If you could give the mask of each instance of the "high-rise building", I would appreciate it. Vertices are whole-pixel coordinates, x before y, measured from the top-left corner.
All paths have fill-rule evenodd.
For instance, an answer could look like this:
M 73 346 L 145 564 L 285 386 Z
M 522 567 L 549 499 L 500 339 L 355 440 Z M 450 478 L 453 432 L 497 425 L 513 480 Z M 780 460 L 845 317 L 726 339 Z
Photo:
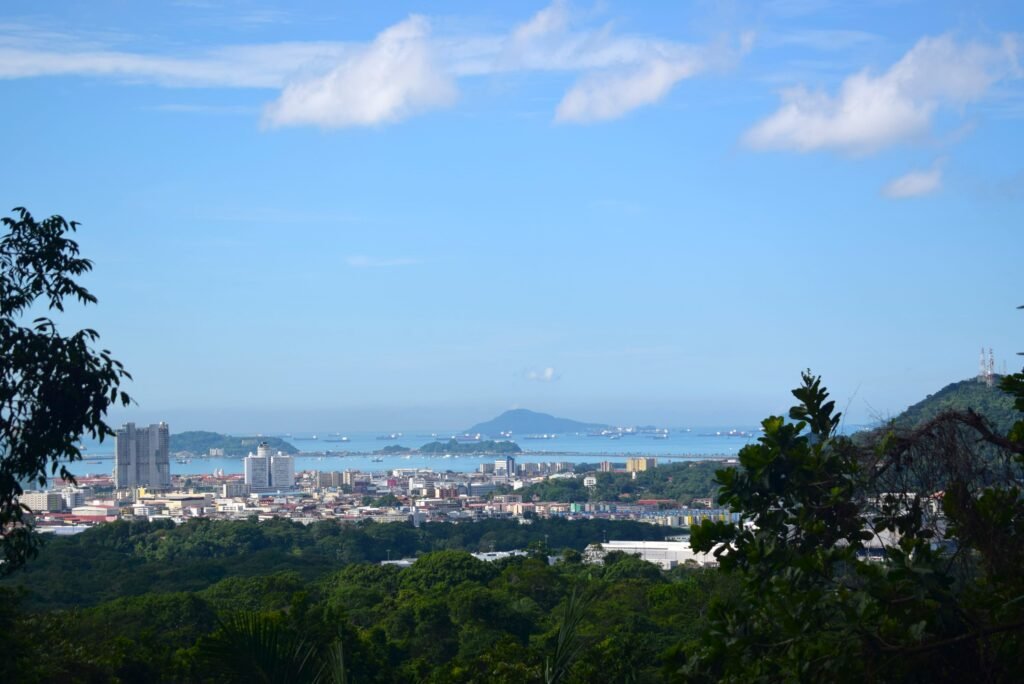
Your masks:
M 497 478 L 503 476 L 510 480 L 515 478 L 516 472 L 515 458 L 512 456 L 507 456 L 503 458 L 495 460 L 494 465 L 494 474 Z
M 61 511 L 63 507 L 63 500 L 59 492 L 29 492 L 22 494 L 19 498 L 19 502 L 25 505 L 32 511 L 36 513 Z
M 253 455 L 250 453 L 244 460 L 244 464 L 245 484 L 249 486 L 252 491 L 269 489 L 270 481 L 269 460 L 267 456 Z
M 270 458 L 270 483 L 273 488 L 278 489 L 290 489 L 294 487 L 295 483 L 294 460 L 292 456 L 280 453 Z
M 138 429 L 134 423 L 127 423 L 115 432 L 115 460 L 114 477 L 115 487 L 119 489 L 134 489 L 141 486 L 152 488 L 170 488 L 171 482 L 169 459 L 169 428 L 166 422 L 162 422 Z

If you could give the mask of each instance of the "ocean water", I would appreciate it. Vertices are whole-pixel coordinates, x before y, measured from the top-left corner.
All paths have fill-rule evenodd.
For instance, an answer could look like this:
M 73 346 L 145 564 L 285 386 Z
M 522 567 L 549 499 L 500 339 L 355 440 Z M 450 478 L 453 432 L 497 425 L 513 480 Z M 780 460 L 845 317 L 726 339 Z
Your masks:
M 597 463 L 603 461 L 623 462 L 630 456 L 652 456 L 664 462 L 679 460 L 698 460 L 734 457 L 743 446 L 757 440 L 756 428 L 714 427 L 671 432 L 666 439 L 656 439 L 647 435 L 627 435 L 617 439 L 576 434 L 561 435 L 548 439 L 514 438 L 524 452 L 516 456 L 518 463 L 547 462 Z M 493 462 L 497 456 L 437 455 L 373 455 L 375 451 L 394 444 L 414 448 L 436 440 L 445 441 L 454 433 L 446 432 L 435 433 L 410 432 L 386 439 L 379 433 L 325 433 L 316 433 L 267 435 L 283 438 L 301 451 L 296 458 L 296 470 L 358 470 L 366 472 L 385 471 L 401 468 L 427 468 L 437 471 L 467 472 L 477 470 L 481 463 Z M 101 443 L 85 440 L 84 461 L 75 464 L 71 471 L 78 475 L 111 473 L 113 466 L 113 439 Z M 193 458 L 188 463 L 180 463 L 171 455 L 171 473 L 180 475 L 203 474 L 221 470 L 226 474 L 243 473 L 242 458 Z M 339 441 L 344 435 L 349 441 Z

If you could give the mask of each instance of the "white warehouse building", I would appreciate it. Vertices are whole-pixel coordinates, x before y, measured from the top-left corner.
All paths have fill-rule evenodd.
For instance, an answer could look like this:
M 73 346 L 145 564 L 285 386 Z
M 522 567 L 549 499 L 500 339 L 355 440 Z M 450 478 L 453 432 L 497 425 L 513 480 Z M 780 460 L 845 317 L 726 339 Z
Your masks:
M 655 564 L 666 570 L 688 563 L 692 563 L 701 566 L 717 566 L 717 560 L 712 553 L 697 553 L 691 547 L 689 541 L 610 541 L 600 544 L 591 544 L 584 552 L 585 562 L 603 563 L 604 556 L 609 552 L 618 551 L 637 556 L 644 560 Z

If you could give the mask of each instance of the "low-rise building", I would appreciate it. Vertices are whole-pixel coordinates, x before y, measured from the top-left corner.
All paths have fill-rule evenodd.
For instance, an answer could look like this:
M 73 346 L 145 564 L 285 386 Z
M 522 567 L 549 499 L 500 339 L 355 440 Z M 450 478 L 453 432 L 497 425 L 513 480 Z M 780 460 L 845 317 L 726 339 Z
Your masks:
M 603 563 L 605 557 L 609 552 L 618 551 L 639 557 L 644 560 L 655 564 L 666 570 L 689 563 L 701 566 L 717 566 L 717 560 L 712 553 L 699 553 L 694 551 L 688 541 L 611 541 L 588 546 L 584 552 L 584 562 Z

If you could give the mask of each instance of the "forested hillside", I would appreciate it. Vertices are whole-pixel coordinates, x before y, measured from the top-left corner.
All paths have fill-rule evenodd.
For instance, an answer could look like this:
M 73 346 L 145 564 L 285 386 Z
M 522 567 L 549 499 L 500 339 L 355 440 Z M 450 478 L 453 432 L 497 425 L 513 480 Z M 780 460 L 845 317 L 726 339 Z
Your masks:
M 579 550 L 598 538 L 659 539 L 667 530 L 629 522 L 536 520 L 531 526 L 511 521 L 429 525 L 419 529 L 402 524 L 343 526 L 325 523 L 307 527 L 281 520 L 262 522 L 194 522 L 175 528 L 162 523 L 112 523 L 68 539 L 53 540 L 35 563 L 0 587 L 0 626 L 7 636 L 0 668 L 2 681 L 35 682 L 201 682 L 246 681 L 246 666 L 289 667 L 296 651 L 276 652 L 253 633 L 306 650 L 313 662 L 328 659 L 332 648 L 342 648 L 347 682 L 541 682 L 545 664 L 560 653 L 558 632 L 570 603 L 582 617 L 572 636 L 580 652 L 569 661 L 576 682 L 661 681 L 664 668 L 679 667 L 678 644 L 697 635 L 710 599 L 730 593 L 730 578 L 699 569 L 664 571 L 632 557 L 612 553 L 605 567 L 581 564 Z M 529 548 L 532 555 L 487 563 L 459 549 Z M 387 554 L 395 557 L 428 551 L 408 570 L 376 563 Z M 547 553 L 559 554 L 564 561 L 549 567 Z
M 40 556 L 16 575 L 0 580 L 0 586 L 23 588 L 28 606 L 43 609 L 90 605 L 123 596 L 153 592 L 198 591 L 225 578 L 255 576 L 287 571 L 307 580 L 315 580 L 345 565 L 409 557 L 438 550 L 497 551 L 527 548 L 531 544 L 546 543 L 550 549 L 582 551 L 587 545 L 605 539 L 660 540 L 673 530 L 632 521 L 538 519 L 527 525 L 508 519 L 492 519 L 463 524 L 427 523 L 417 528 L 404 523 L 340 525 L 330 520 L 306 526 L 279 518 L 261 522 L 194 519 L 178 527 L 169 521 L 114 522 L 96 527 L 76 536 L 50 538 Z
M 1019 415 L 1014 406 L 1014 400 L 1012 396 L 1000 388 L 998 376 L 994 385 L 990 386 L 973 378 L 949 384 L 937 392 L 912 405 L 894 419 L 896 427 L 909 428 L 918 426 L 934 418 L 943 412 L 973 410 L 988 419 L 999 432 L 1005 432 L 1009 430 Z

